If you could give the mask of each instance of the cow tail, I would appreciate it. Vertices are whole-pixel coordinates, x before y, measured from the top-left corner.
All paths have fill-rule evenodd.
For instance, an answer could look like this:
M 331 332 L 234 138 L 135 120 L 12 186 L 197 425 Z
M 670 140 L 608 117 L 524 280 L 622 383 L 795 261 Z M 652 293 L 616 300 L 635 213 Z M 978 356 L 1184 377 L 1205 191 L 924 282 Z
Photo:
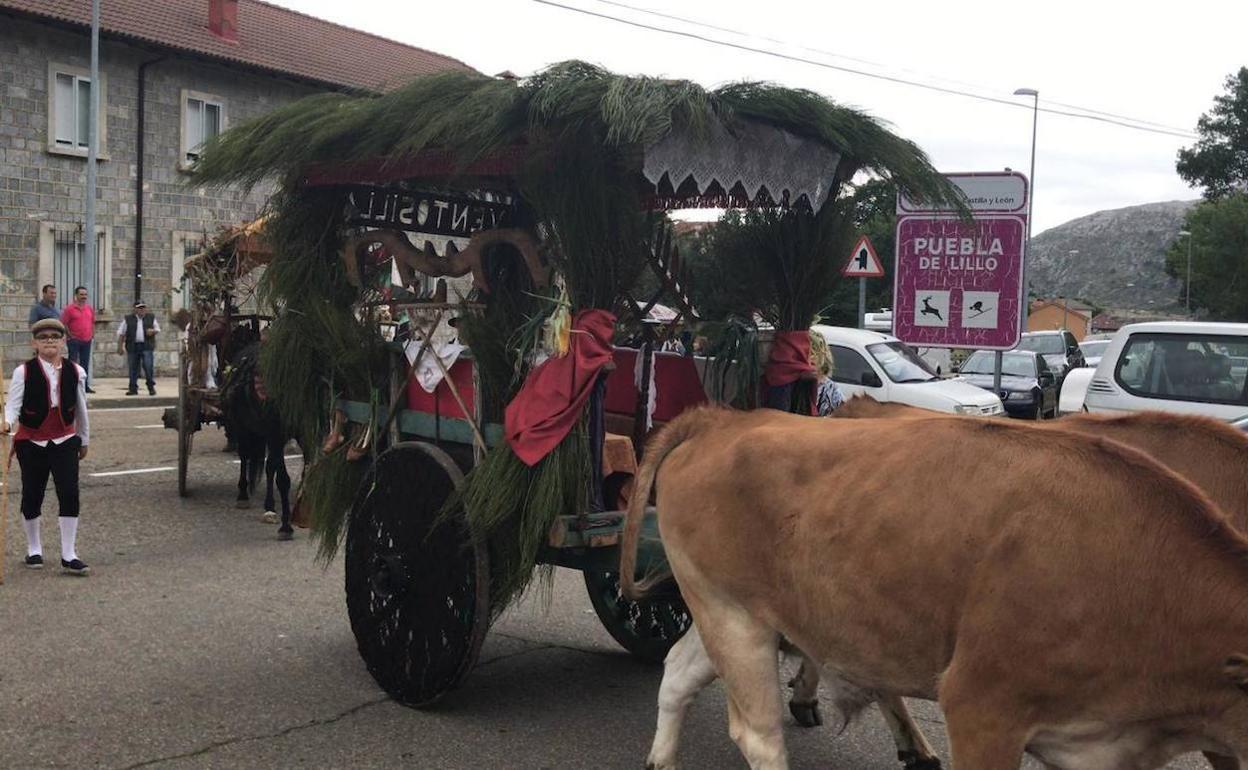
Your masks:
M 619 582 L 622 593 L 627 598 L 636 602 L 655 586 L 670 577 L 670 571 L 666 569 L 648 573 L 642 581 L 637 581 L 636 570 L 639 538 L 647 504 L 650 498 L 658 470 L 669 453 L 693 436 L 706 424 L 706 416 L 713 408 L 702 408 L 685 413 L 666 425 L 648 441 L 642 464 L 638 471 L 630 497 L 620 548 L 620 565 Z

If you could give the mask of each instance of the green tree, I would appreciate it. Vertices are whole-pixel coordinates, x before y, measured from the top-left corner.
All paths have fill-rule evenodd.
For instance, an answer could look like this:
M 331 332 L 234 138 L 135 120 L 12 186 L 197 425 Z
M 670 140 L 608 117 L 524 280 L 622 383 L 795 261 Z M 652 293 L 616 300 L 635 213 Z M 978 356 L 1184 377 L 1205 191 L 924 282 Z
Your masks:
M 1215 97 L 1213 109 L 1201 116 L 1197 124 L 1198 140 L 1193 147 L 1180 150 L 1176 167 L 1180 176 L 1192 185 L 1203 188 L 1205 197 L 1212 200 L 1237 192 L 1248 192 L 1248 67 L 1243 67 L 1235 74 L 1228 76 L 1225 82 L 1226 94 Z
M 1189 254 L 1191 258 L 1191 307 L 1217 320 L 1243 322 L 1248 320 L 1248 194 L 1238 193 L 1200 204 L 1190 211 L 1186 220 L 1186 230 L 1191 233 L 1191 244 L 1183 236 L 1171 244 L 1166 256 L 1166 272 L 1180 281 L 1185 293 Z M 1186 297 L 1180 293 L 1180 301 Z

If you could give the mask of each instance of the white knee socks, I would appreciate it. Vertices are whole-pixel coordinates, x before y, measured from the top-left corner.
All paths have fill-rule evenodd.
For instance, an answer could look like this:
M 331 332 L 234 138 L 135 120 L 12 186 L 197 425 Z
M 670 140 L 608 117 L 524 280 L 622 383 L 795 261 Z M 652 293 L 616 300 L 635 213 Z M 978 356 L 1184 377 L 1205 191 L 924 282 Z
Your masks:
M 27 543 L 27 555 L 42 555 L 42 548 L 40 530 L 40 518 L 29 520 L 23 518 L 23 525 L 25 532 Z
M 60 526 L 62 559 L 65 561 L 72 561 L 77 558 L 76 549 L 76 536 L 78 521 L 78 517 L 59 517 L 58 521 Z

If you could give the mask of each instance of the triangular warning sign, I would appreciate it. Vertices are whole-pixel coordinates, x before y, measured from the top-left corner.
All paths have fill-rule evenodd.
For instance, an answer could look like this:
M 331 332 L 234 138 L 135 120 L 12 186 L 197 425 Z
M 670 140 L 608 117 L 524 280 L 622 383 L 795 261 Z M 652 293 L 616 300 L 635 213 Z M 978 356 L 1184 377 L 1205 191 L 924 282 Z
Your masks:
M 884 272 L 881 261 L 874 247 L 867 236 L 862 235 L 851 253 L 849 261 L 843 269 L 842 274 L 847 277 L 884 277 Z

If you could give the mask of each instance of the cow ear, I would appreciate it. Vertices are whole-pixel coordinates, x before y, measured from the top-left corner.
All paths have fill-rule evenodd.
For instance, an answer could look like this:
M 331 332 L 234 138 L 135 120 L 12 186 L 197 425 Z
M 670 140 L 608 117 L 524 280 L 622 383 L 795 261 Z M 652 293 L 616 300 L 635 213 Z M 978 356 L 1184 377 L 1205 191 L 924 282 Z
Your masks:
M 1224 663 L 1223 672 L 1226 677 L 1238 688 L 1248 693 L 1248 656 L 1237 653 L 1229 656 Z

